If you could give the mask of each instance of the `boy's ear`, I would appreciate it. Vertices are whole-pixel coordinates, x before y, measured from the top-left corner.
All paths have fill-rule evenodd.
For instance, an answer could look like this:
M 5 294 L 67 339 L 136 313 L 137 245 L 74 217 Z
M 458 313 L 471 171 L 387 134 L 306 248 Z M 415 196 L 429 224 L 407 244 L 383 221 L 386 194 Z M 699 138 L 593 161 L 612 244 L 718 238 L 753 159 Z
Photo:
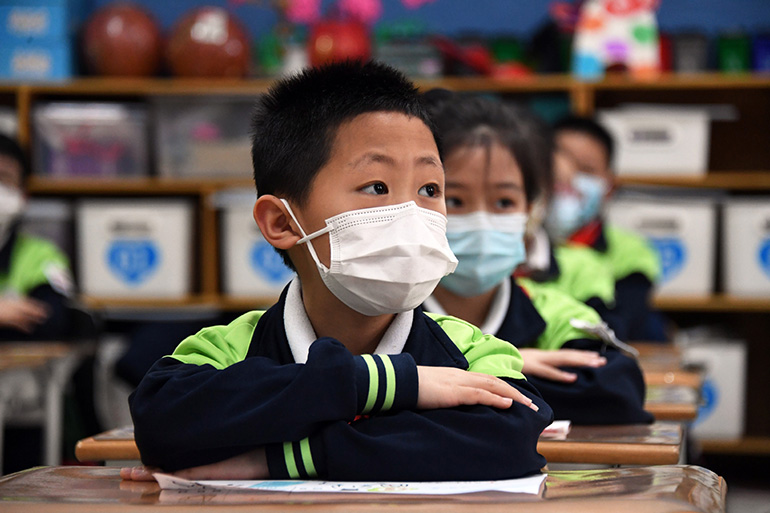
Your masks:
M 293 229 L 290 222 L 291 219 L 287 212 L 284 204 L 276 197 L 272 195 L 265 195 L 258 198 L 254 206 L 253 212 L 253 216 L 267 242 L 279 249 L 287 250 L 294 246 L 302 236 Z

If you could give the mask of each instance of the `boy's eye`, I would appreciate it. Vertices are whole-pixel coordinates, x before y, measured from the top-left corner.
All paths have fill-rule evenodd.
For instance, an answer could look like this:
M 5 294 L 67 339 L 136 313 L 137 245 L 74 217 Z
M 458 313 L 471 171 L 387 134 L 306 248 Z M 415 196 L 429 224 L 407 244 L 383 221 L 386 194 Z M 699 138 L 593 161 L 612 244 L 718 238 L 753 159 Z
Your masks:
M 418 192 L 421 195 L 429 197 L 436 197 L 438 194 L 438 186 L 434 184 L 429 184 L 429 185 L 422 186 Z
M 361 189 L 365 193 L 377 195 L 383 195 L 388 193 L 388 189 L 386 185 L 382 182 L 379 182 L 366 186 Z
M 462 202 L 459 198 L 455 197 L 447 197 L 445 202 L 448 209 L 449 208 L 459 208 L 462 206 Z
M 508 209 L 514 207 L 515 207 L 515 202 L 512 200 L 508 198 L 500 198 L 502 199 L 498 199 L 496 203 L 496 207 L 500 209 Z

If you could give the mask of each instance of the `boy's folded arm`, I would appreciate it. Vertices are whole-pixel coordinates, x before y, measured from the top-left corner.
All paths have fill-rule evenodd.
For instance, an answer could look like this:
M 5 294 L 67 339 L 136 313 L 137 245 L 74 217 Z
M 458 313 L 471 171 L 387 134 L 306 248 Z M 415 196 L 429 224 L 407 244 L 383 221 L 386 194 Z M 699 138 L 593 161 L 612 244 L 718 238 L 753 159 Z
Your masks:
M 153 366 L 129 399 L 137 443 L 144 463 L 170 471 L 212 463 L 267 444 L 306 437 L 330 421 L 352 421 L 358 414 L 369 414 L 392 409 L 414 408 L 418 393 L 417 369 L 411 354 L 354 356 L 334 339 L 319 339 L 311 347 L 307 363 L 283 365 L 265 357 L 250 357 L 219 369 L 208 363 L 185 363 L 174 357 L 163 358 Z
M 577 375 L 577 380 L 570 382 L 560 382 L 528 375 L 528 380 L 536 387 L 551 406 L 557 419 L 568 419 L 577 424 L 627 424 L 652 422 L 652 416 L 644 410 L 645 386 L 641 371 L 636 361 L 613 348 L 602 349 L 604 345 L 601 341 L 586 338 L 567 341 L 561 348 L 566 348 L 597 351 L 606 358 L 606 364 L 598 367 L 565 367 L 561 369 Z
M 532 399 L 539 407 L 539 412 L 516 402 L 505 410 L 480 405 L 417 411 L 405 410 L 376 415 L 353 422 L 331 422 L 310 436 L 296 441 L 266 446 L 271 478 L 316 478 L 336 480 L 385 480 L 389 481 L 454 480 L 480 480 L 513 478 L 538 472 L 546 462 L 536 451 L 539 434 L 553 419 L 552 411 L 533 386 L 523 380 L 506 379 L 507 382 Z

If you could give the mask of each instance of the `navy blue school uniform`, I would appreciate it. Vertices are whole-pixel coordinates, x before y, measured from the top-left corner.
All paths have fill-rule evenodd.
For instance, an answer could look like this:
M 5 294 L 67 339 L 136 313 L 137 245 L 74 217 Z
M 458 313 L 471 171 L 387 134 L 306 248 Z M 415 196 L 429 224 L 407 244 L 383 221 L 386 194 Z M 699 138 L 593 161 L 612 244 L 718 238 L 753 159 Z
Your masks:
M 571 326 L 570 319 L 576 319 L 596 323 L 601 321 L 597 313 L 584 304 L 552 287 L 525 279 L 512 279 L 502 283 L 494 300 L 488 320 L 481 328 L 519 348 L 534 348 L 549 350 L 567 348 L 599 351 L 607 360 L 606 365 L 597 368 L 583 367 L 566 367 L 562 369 L 576 374 L 578 378 L 575 382 L 565 383 L 527 375 L 528 382 L 534 385 L 552 408 L 556 419 L 571 420 L 575 425 L 651 423 L 654 418 L 644 410 L 645 386 L 642 374 L 636 360 L 611 347 L 607 347 L 602 341 Z M 430 311 L 442 311 L 433 297 L 423 306 Z
M 464 321 L 446 316 L 429 316 L 418 309 L 396 315 L 375 354 L 355 356 L 334 338 L 316 338 L 302 305 L 299 281 L 295 279 L 283 292 L 278 303 L 266 311 L 249 312 L 228 325 L 208 328 L 182 342 L 172 356 L 162 358 L 152 367 L 130 398 L 136 441 L 144 463 L 172 471 L 216 462 L 264 446 L 271 478 L 314 478 L 340 480 L 479 480 L 513 478 L 538 472 L 546 462 L 535 450 L 539 434 L 554 418 L 551 410 L 532 385 L 522 377 L 520 354 L 508 343 L 484 334 Z M 418 382 L 416 365 L 451 367 L 497 375 L 535 401 L 539 412 L 517 403 L 504 410 L 479 405 L 417 411 Z

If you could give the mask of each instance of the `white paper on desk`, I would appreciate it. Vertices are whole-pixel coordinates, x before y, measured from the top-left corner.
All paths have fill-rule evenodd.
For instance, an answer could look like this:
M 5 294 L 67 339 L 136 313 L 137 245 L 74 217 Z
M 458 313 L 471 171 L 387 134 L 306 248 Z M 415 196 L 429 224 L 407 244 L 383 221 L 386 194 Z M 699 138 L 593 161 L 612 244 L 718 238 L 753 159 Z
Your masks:
M 571 429 L 571 420 L 557 420 L 545 428 L 541 434 L 541 438 L 549 440 L 565 440 Z
M 344 493 L 389 494 L 446 495 L 491 491 L 540 495 L 546 474 L 541 474 L 524 478 L 506 480 L 484 481 L 406 482 L 371 482 L 300 480 L 272 480 L 192 481 L 165 474 L 157 473 L 153 475 L 163 490 L 175 490 L 202 493 L 238 491 L 242 492 L 255 491 L 275 491 L 287 493 Z

